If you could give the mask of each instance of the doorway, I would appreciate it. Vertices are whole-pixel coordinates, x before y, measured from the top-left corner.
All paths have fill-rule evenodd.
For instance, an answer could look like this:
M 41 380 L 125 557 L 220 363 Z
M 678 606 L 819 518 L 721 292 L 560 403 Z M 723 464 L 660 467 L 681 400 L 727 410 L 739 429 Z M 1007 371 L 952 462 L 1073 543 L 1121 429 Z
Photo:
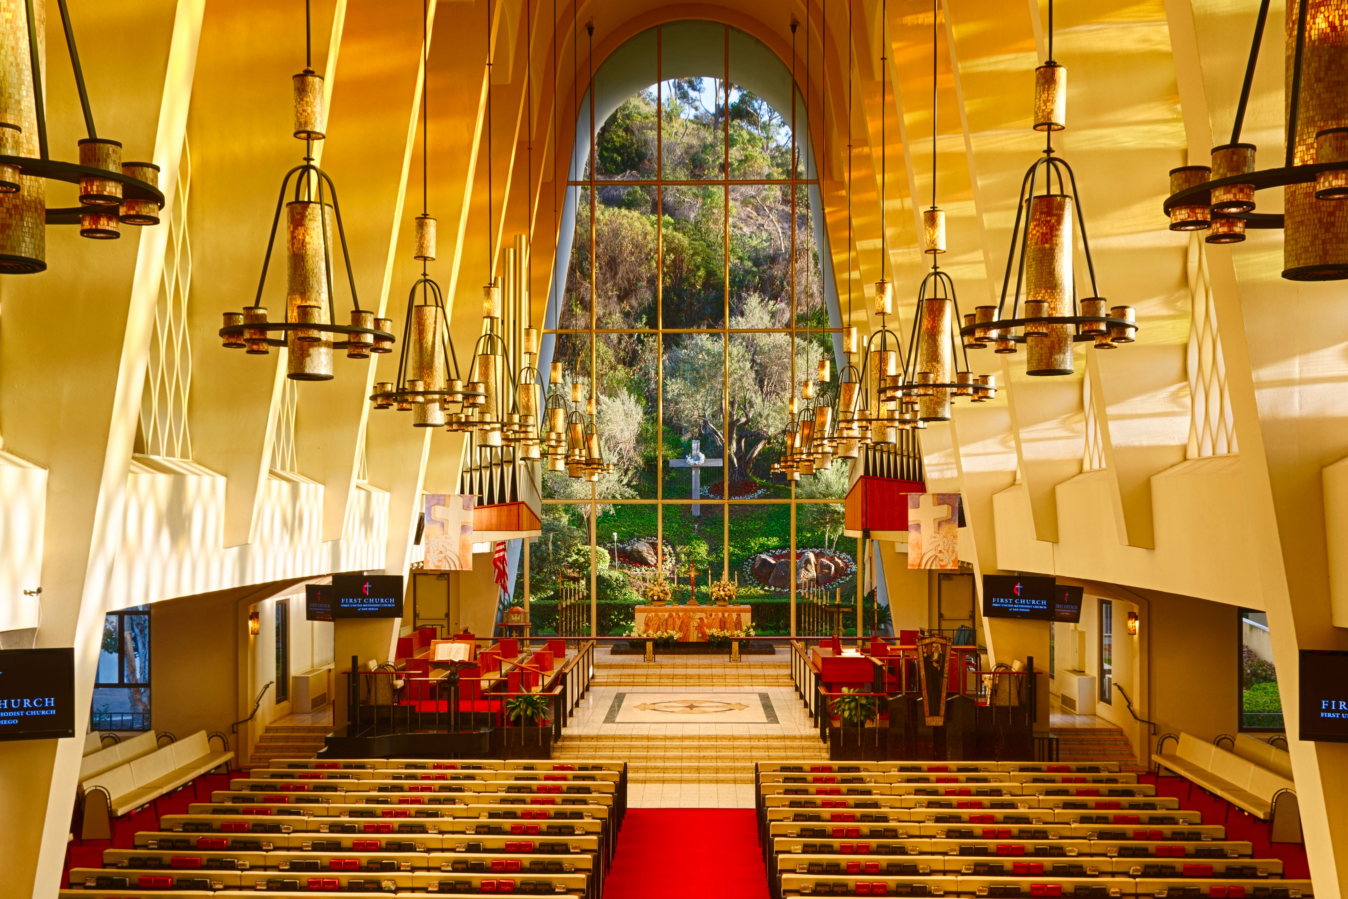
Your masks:
M 1112 600 L 1099 599 L 1098 660 L 1099 701 L 1106 704 L 1111 704 L 1113 666 Z

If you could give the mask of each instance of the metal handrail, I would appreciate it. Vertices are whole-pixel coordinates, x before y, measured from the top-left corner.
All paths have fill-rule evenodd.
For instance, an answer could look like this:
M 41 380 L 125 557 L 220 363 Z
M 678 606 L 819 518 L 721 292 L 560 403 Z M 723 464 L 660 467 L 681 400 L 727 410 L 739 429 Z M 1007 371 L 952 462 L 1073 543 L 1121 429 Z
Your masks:
M 267 690 L 274 685 L 274 681 L 267 683 L 261 690 L 256 698 L 255 705 L 250 715 L 245 718 L 231 724 L 231 733 L 238 734 L 238 725 L 251 721 L 257 713 L 260 707 L 261 702 Z
M 1133 718 L 1138 722 L 1148 724 L 1151 729 L 1151 734 L 1155 735 L 1157 731 L 1157 725 L 1153 722 L 1146 719 L 1141 719 L 1137 714 L 1130 699 L 1122 686 L 1115 682 L 1111 682 L 1113 687 L 1119 690 L 1125 700 L 1128 709 Z

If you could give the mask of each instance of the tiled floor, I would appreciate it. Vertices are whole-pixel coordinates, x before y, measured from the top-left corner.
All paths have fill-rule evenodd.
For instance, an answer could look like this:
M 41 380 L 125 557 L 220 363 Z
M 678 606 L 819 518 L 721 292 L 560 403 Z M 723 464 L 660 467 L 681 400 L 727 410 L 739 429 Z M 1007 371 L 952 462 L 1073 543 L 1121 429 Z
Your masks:
M 793 687 L 774 686 L 726 687 L 723 691 L 700 686 L 696 694 L 731 693 L 741 695 L 747 691 L 767 693 L 778 718 L 777 724 L 723 724 L 707 723 L 629 724 L 606 723 L 605 719 L 618 693 L 688 694 L 689 687 L 671 684 L 667 686 L 600 686 L 592 688 L 578 706 L 567 724 L 567 736 L 582 736 L 590 734 L 695 736 L 702 735 L 770 736 L 777 735 L 803 736 L 817 732 Z
M 753 784 L 690 784 L 628 783 L 628 806 L 635 808 L 753 808 Z

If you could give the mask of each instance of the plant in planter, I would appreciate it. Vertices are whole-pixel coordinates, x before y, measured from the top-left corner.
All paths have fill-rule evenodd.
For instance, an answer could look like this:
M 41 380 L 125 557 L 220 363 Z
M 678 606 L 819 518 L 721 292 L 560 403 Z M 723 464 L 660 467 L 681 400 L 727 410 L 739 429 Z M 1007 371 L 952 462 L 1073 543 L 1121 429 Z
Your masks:
M 539 726 L 546 726 L 547 722 L 546 716 L 549 708 L 548 696 L 542 693 L 533 692 L 509 697 L 506 702 L 506 711 L 510 720 L 519 723 L 523 721 L 535 722 Z
M 647 584 L 644 593 L 644 598 L 653 606 L 662 607 L 672 598 L 672 590 L 669 584 L 662 576 Z
M 865 726 L 877 718 L 879 713 L 878 697 L 866 694 L 853 688 L 843 688 L 840 695 L 833 699 L 833 713 L 838 719 L 840 727 L 830 730 L 830 757 L 839 760 L 859 760 L 880 759 L 884 757 L 884 749 L 879 740 L 881 728 Z

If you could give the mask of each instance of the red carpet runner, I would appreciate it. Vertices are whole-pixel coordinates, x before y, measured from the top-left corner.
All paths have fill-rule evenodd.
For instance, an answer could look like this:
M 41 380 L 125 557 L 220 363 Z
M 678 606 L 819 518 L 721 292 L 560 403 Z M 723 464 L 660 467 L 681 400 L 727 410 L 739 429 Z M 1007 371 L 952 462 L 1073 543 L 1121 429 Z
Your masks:
M 608 899 L 686 899 L 705 896 L 720 899 L 766 899 L 769 893 L 756 832 L 753 809 L 670 809 L 629 809 L 621 829 L 614 864 L 603 888 Z

